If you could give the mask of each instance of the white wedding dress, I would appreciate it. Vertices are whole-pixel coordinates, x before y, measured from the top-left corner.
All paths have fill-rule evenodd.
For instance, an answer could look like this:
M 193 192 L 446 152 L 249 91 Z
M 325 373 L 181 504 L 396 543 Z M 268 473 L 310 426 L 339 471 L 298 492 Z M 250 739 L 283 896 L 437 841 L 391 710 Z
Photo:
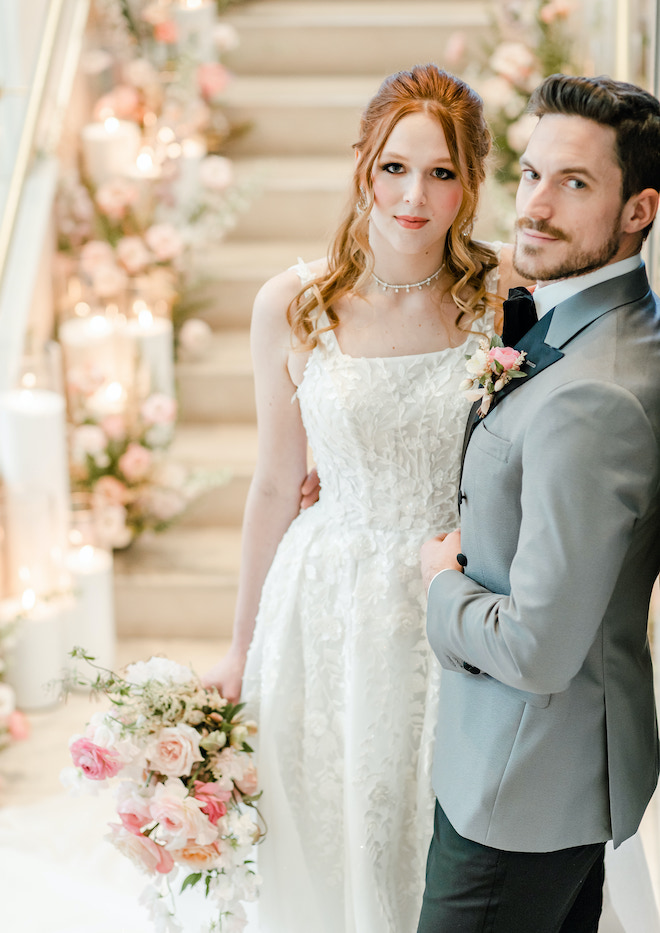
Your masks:
M 342 352 L 333 331 L 320 335 L 296 394 L 321 481 L 320 501 L 295 519 L 281 542 L 265 584 L 244 682 L 244 699 L 259 724 L 258 764 L 268 836 L 259 850 L 259 871 L 264 880 L 259 902 L 260 933 L 414 933 L 419 915 L 434 803 L 430 779 L 440 671 L 425 636 L 425 600 L 419 566 L 419 546 L 432 535 L 458 527 L 457 492 L 460 453 L 469 404 L 458 387 L 465 376 L 465 354 L 476 350 L 480 331 L 492 332 L 493 314 L 487 314 L 462 346 L 425 354 L 383 358 L 352 358 Z M 304 285 L 307 280 L 305 264 L 297 267 Z

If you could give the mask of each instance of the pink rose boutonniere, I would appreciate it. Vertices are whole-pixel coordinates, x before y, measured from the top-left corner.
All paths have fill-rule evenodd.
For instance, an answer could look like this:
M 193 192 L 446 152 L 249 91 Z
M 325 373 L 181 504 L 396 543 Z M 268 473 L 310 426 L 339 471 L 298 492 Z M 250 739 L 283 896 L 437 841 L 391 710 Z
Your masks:
M 479 417 L 484 417 L 490 409 L 495 393 L 499 391 L 513 379 L 526 377 L 526 373 L 519 371 L 527 354 L 504 346 L 499 336 L 495 335 L 489 342 L 485 337 L 480 342 L 478 350 L 471 356 L 466 356 L 467 361 L 466 366 L 469 376 L 462 382 L 460 387 L 469 401 L 474 402 L 481 399 L 481 404 L 478 410 Z

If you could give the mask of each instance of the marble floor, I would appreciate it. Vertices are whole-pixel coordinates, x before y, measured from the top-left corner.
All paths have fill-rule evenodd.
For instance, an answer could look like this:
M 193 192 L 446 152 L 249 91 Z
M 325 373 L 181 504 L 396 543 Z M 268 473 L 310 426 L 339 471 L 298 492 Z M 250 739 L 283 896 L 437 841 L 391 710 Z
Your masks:
M 0 928 L 13 931 L 19 909 L 21 933 L 41 933 L 45 928 L 36 916 L 31 927 L 19 906 L 29 897 L 29 886 L 19 894 L 14 890 L 26 881 L 21 860 L 29 867 L 38 862 L 52 882 L 49 932 L 60 933 L 146 933 L 144 915 L 132 915 L 142 883 L 131 865 L 102 841 L 103 830 L 89 832 L 90 825 L 105 825 L 100 817 L 103 801 L 66 798 L 59 780 L 60 770 L 69 765 L 68 738 L 81 730 L 99 704 L 80 692 L 57 707 L 30 715 L 31 735 L 0 753 L 0 863 L 3 880 L 14 878 L 12 896 L 4 905 L 0 897 Z M 613 852 L 608 850 L 608 884 L 605 894 L 605 908 L 598 933 L 660 933 L 660 792 L 656 794 L 645 817 L 640 835 Z M 190 666 L 201 675 L 227 650 L 228 643 L 218 639 L 122 639 L 117 646 L 117 667 L 158 654 Z M 98 877 L 115 877 L 122 888 L 121 898 L 103 921 L 77 920 L 71 912 L 72 898 L 78 898 L 81 887 L 90 892 Z M 54 840 L 35 839 L 34 845 L 24 838 L 26 825 L 32 834 L 39 823 L 35 816 L 44 810 L 56 810 L 52 836 L 64 839 L 78 826 L 79 837 L 69 839 L 66 854 L 62 843 L 56 852 Z M 66 885 L 73 884 L 71 865 L 76 864 L 76 881 L 70 896 L 65 896 Z M 258 933 L 251 923 L 251 933 Z

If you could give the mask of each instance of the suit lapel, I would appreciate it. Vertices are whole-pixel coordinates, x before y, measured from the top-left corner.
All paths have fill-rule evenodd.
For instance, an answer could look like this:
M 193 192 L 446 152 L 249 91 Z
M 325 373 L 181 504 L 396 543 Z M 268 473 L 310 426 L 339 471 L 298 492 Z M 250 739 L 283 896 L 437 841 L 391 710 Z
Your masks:
M 554 314 L 552 310 L 542 317 L 515 346 L 515 349 L 526 352 L 527 356 L 521 370 L 527 374 L 525 379 L 513 379 L 494 396 L 490 411 L 485 417 L 493 410 L 503 397 L 526 383 L 536 375 L 565 355 L 556 348 L 545 343 L 545 339 Z M 481 401 L 477 401 L 473 405 L 468 417 L 463 442 L 461 457 L 461 475 L 467 449 L 472 433 L 482 419 L 477 413 Z

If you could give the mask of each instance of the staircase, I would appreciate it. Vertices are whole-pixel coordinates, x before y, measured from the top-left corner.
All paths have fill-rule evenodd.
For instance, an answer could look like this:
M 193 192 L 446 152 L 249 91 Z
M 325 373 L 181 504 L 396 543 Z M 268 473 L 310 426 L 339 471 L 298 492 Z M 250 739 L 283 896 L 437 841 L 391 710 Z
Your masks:
M 353 163 L 351 145 L 356 137 L 360 113 L 386 74 L 432 60 L 441 65 L 450 34 L 460 29 L 478 43 L 488 30 L 488 3 L 477 0 L 415 2 L 307 0 L 258 0 L 237 5 L 223 18 L 236 26 L 242 44 L 226 61 L 236 76 L 226 95 L 228 116 L 237 123 L 249 123 L 252 129 L 235 142 L 230 153 L 240 177 L 250 180 L 255 189 L 251 207 L 222 246 L 198 261 L 220 279 L 214 304 L 204 315 L 214 331 L 211 349 L 203 360 L 178 364 L 181 418 L 171 456 L 183 463 L 231 469 L 231 482 L 200 497 L 180 523 L 160 536 L 144 536 L 115 560 L 118 633 L 124 637 L 230 637 L 239 568 L 240 528 L 245 498 L 256 459 L 256 424 L 248 338 L 251 307 L 256 291 L 266 279 L 294 263 L 299 255 L 310 261 L 325 254 L 328 241 L 341 212 Z

